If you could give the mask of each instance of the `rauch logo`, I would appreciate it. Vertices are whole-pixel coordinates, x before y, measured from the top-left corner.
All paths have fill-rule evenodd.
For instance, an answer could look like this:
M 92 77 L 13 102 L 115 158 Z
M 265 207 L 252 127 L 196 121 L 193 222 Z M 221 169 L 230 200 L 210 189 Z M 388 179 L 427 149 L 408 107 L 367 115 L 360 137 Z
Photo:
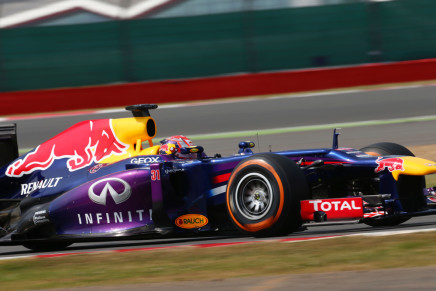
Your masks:
M 176 219 L 175 223 L 178 227 L 186 229 L 200 228 L 206 225 L 207 225 L 208 221 L 207 217 L 204 216 L 199 214 L 187 214 L 182 216 L 181 216 Z

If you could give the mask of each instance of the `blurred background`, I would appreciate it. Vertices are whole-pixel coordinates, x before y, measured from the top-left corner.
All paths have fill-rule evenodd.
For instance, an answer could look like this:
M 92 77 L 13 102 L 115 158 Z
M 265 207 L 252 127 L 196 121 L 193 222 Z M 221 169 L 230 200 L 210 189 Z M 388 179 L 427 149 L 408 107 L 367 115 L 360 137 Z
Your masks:
M 394 0 L 390 1 L 362 0 L 29 0 L 0 0 L 0 92 L 70 87 L 145 81 L 205 77 L 232 74 L 353 65 L 359 64 L 436 58 L 436 0 Z

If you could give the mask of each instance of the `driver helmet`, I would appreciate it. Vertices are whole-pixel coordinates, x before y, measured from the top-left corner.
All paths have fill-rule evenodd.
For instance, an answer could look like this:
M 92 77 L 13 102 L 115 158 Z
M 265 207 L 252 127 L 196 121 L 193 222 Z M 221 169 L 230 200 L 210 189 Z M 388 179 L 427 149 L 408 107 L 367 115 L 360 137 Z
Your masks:
M 160 142 L 161 144 L 160 151 L 159 149 L 159 154 L 169 154 L 175 157 L 183 159 L 191 159 L 196 158 L 196 154 L 181 154 L 180 152 L 180 148 L 192 146 L 196 146 L 195 145 L 190 139 L 183 135 L 179 135 L 175 136 L 172 136 L 165 139 Z

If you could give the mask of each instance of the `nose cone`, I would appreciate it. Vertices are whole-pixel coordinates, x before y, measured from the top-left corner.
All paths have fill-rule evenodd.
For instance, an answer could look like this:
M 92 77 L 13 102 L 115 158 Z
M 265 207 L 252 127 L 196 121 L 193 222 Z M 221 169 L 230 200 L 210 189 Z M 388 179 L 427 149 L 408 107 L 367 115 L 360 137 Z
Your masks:
M 399 174 L 410 175 L 421 176 L 436 173 L 436 162 L 421 158 L 408 156 L 400 157 L 403 161 L 403 166 L 404 170 L 395 170 L 391 172 L 395 180 L 398 180 Z

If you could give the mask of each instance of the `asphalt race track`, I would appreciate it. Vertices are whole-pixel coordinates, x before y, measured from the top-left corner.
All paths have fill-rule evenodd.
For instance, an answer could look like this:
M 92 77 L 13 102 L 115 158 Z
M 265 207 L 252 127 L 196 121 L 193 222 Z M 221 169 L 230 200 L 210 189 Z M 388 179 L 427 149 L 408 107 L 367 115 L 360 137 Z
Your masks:
M 335 123 L 345 124 L 355 122 L 393 120 L 394 124 L 383 124 L 379 122 L 373 126 L 343 127 L 340 144 L 353 147 L 361 147 L 373 142 L 384 141 L 398 142 L 405 145 L 426 144 L 436 144 L 436 97 L 436 86 L 429 86 L 375 91 L 349 92 L 325 95 L 295 95 L 291 97 L 252 99 L 214 104 L 195 103 L 190 106 L 173 108 L 168 106 L 152 111 L 151 115 L 156 119 L 158 129 L 157 138 L 177 134 L 184 134 L 192 138 L 196 143 L 204 146 L 207 152 L 221 152 L 225 154 L 234 154 L 239 141 L 249 139 L 260 143 L 260 151 L 268 151 L 271 144 L 272 150 L 305 148 L 306 147 L 330 147 L 333 127 L 327 125 Z M 32 148 L 68 127 L 80 121 L 90 119 L 128 117 L 131 113 L 124 111 L 109 114 L 87 115 L 54 118 L 17 120 L 20 148 Z M 249 135 L 241 133 L 238 137 L 216 140 L 201 140 L 192 135 L 236 132 L 249 131 L 260 132 L 259 137 L 255 134 Z M 302 126 L 313 126 L 310 131 L 293 132 L 263 135 L 261 131 L 280 128 L 293 128 Z M 424 121 L 406 122 L 410 117 L 424 117 Z
M 223 243 L 229 243 L 247 241 L 256 241 L 256 238 L 246 237 L 242 236 L 236 233 L 218 236 L 212 235 L 207 235 L 195 237 L 185 237 L 158 239 L 120 241 L 85 243 L 78 243 L 74 244 L 61 253 L 69 253 L 86 252 L 144 248 L 165 247 L 174 247 L 178 246 Z M 308 227 L 307 230 L 293 233 L 285 237 L 280 237 L 270 238 L 273 240 L 287 238 L 303 238 L 324 237 L 336 235 L 367 234 L 376 232 L 397 231 L 414 231 L 428 229 L 436 229 L 436 217 L 431 216 L 419 217 L 413 218 L 407 222 L 395 227 L 376 228 L 367 226 L 363 224 L 335 225 L 336 226 L 318 226 Z M 31 255 L 40 255 L 49 254 L 49 252 L 39 253 L 33 252 L 21 246 L 0 246 L 0 260 L 11 257 L 23 257 Z M 60 252 L 50 252 L 54 254 Z
M 325 147 L 331 147 L 333 128 L 338 124 L 342 127 L 339 146 L 359 148 L 376 142 L 387 141 L 400 143 L 406 146 L 436 144 L 436 86 L 418 87 L 397 88 L 374 91 L 352 91 L 330 94 L 300 95 L 234 100 L 212 104 L 204 103 L 197 103 L 179 107 L 165 106 L 150 113 L 157 121 L 159 138 L 177 134 L 184 134 L 193 139 L 196 144 L 204 146 L 206 153 L 211 155 L 218 153 L 229 155 L 237 152 L 239 141 L 252 140 L 256 143 L 259 151 Z M 129 112 L 112 112 L 114 113 L 5 121 L 0 123 L 17 122 L 19 135 L 18 139 L 20 148 L 32 148 L 80 120 L 125 117 L 131 116 Z M 68 252 L 162 246 L 255 240 L 234 234 L 226 236 L 209 237 L 158 239 L 142 241 L 91 243 L 79 243 L 69 247 Z M 338 226 L 312 227 L 305 231 L 292 234 L 287 237 L 309 237 L 362 232 L 386 231 L 386 229 L 377 229 L 360 224 Z M 436 228 L 436 216 L 414 218 L 391 230 L 413 230 L 425 228 Z M 0 250 L 0 258 L 29 255 L 30 251 L 20 246 L 3 247 Z M 219 139 L 209 135 L 219 133 Z

